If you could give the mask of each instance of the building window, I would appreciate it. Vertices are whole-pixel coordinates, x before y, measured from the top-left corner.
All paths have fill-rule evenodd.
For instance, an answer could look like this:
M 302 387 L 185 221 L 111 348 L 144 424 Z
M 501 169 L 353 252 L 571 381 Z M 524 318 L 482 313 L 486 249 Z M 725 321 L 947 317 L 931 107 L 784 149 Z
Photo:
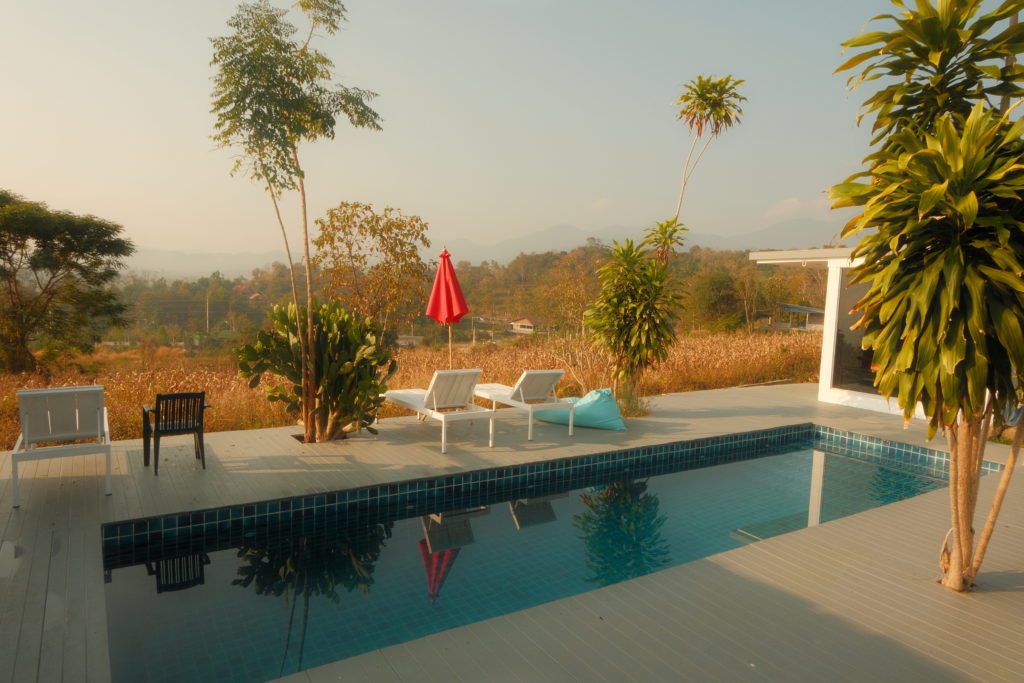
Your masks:
M 868 290 L 867 283 L 859 283 L 842 287 L 839 293 L 836 338 L 832 383 L 833 388 L 845 390 L 877 394 L 874 384 L 874 374 L 871 369 L 872 352 L 861 348 L 863 329 L 850 330 L 860 317 L 859 313 L 850 313 L 852 309 Z M 848 269 L 842 269 L 841 281 L 846 284 L 848 277 Z

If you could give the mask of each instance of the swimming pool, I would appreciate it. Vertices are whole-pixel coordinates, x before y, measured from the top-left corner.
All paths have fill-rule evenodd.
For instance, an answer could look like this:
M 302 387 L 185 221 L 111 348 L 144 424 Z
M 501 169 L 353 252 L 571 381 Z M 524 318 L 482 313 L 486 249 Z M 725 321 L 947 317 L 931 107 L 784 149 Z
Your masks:
M 104 526 L 104 559 L 110 581 L 106 595 L 113 680 L 265 680 L 584 591 L 922 493 L 944 485 L 944 460 L 936 452 L 807 425 L 411 482 Z

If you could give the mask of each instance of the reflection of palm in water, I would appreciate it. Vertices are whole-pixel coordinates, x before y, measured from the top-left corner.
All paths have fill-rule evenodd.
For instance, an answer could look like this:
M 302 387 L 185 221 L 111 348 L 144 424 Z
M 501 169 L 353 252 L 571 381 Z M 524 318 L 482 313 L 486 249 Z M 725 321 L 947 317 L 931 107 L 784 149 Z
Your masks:
M 669 553 L 667 541 L 661 537 L 660 529 L 666 518 L 659 514 L 659 500 L 655 495 L 647 493 L 647 480 L 627 480 L 606 485 L 595 489 L 590 493 L 581 494 L 581 498 L 588 509 L 573 518 L 574 526 L 582 532 L 586 554 L 586 565 L 592 574 L 587 580 L 605 586 L 649 573 L 666 564 Z
M 258 595 L 284 596 L 291 604 L 284 651 L 279 675 L 283 675 L 292 633 L 296 605 L 300 594 L 304 603 L 296 667 L 296 672 L 301 670 L 311 595 L 321 595 L 337 605 L 340 601 L 337 589 L 342 588 L 349 592 L 358 588 L 361 592 L 368 592 L 373 582 L 372 574 L 385 542 L 391 535 L 393 522 L 364 527 L 319 529 L 293 536 L 284 535 L 261 543 L 257 542 L 239 549 L 238 556 L 245 561 L 238 569 L 239 578 L 233 580 L 231 584 L 246 587 L 252 585 Z

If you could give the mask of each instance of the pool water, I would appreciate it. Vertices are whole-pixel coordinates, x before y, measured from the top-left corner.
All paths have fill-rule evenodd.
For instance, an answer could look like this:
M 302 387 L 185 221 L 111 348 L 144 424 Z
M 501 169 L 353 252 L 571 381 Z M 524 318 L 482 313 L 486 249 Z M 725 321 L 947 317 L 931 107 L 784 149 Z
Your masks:
M 802 448 L 790 452 L 657 476 L 634 478 L 615 473 L 608 481 L 577 490 L 483 505 L 476 500 L 464 510 L 453 510 L 450 499 L 439 516 L 422 509 L 406 519 L 360 517 L 358 526 L 329 515 L 259 533 L 250 532 L 229 549 L 191 547 L 187 553 L 111 570 L 106 595 L 113 681 L 239 680 L 263 681 L 589 590 L 704 557 L 768 537 L 856 513 L 945 486 L 940 474 L 875 457 L 875 463 L 832 452 Z

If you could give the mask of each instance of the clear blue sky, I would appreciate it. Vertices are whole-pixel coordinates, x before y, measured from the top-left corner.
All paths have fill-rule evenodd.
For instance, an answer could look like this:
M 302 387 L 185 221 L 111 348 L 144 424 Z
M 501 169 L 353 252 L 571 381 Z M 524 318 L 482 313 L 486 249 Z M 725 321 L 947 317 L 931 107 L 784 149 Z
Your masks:
M 887 0 L 640 0 L 630 3 L 595 0 L 349 0 L 349 20 L 341 32 L 316 44 L 335 61 L 337 81 L 380 93 L 374 105 L 385 121 L 382 133 L 339 127 L 336 139 L 303 148 L 313 217 L 342 201 L 362 201 L 419 215 L 429 223 L 435 244 L 462 236 L 483 244 L 565 223 L 593 231 L 612 225 L 640 228 L 672 215 L 688 136 L 673 104 L 683 83 L 701 74 L 730 74 L 747 80 L 744 122 L 714 142 L 688 188 L 682 219 L 695 232 L 727 234 L 750 232 L 795 217 L 825 218 L 839 226 L 843 217 L 829 215 L 822 191 L 858 169 L 867 149 L 868 130 L 855 126 L 855 113 L 870 91 L 846 92 L 844 76 L 831 74 L 843 60 L 838 43 L 861 32 L 870 16 L 893 9 Z M 0 187 L 61 209 L 117 220 L 139 247 L 217 252 L 280 250 L 281 240 L 266 193 L 245 177 L 230 177 L 231 153 L 212 144 L 210 37 L 225 34 L 236 3 L 194 0 L 160 3 L 120 0 L 7 2 L 0 25 L 0 64 L 4 65 L 4 102 L 0 109 Z M 285 217 L 295 227 L 297 213 L 291 210 Z

